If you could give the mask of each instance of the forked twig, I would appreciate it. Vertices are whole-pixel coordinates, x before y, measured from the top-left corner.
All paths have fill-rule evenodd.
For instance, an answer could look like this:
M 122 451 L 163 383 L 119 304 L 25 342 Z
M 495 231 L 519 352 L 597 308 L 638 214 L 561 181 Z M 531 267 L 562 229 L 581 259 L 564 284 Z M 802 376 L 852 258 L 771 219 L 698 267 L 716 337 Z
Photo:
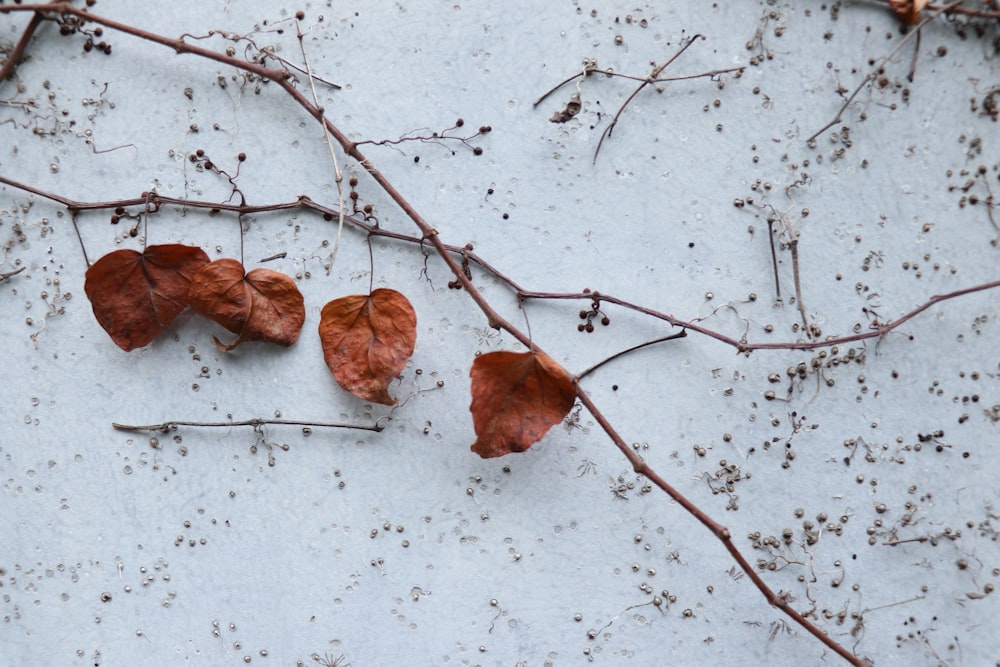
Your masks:
M 635 345 L 614 354 L 595 364 L 576 375 L 576 379 L 579 380 L 592 373 L 602 366 L 614 360 L 637 350 L 664 342 L 686 337 L 687 336 L 686 329 L 677 333 L 661 337 Z
M 23 266 L 12 271 L 0 273 L 0 282 L 7 280 L 16 275 L 22 272 L 28 267 Z
M 596 291 L 570 292 L 544 292 L 526 288 L 468 247 L 442 243 L 441 246 L 447 253 L 474 263 L 509 287 L 519 300 L 549 300 L 592 301 L 597 299 L 662 321 L 690 332 L 699 333 L 734 348 L 740 353 L 748 353 L 759 350 L 813 350 L 883 337 L 906 322 L 938 303 L 977 292 L 1000 288 L 1000 279 L 934 296 L 896 319 L 882 324 L 867 332 L 809 341 L 798 340 L 755 343 L 739 340 L 703 326 L 692 320 L 685 320 L 614 295 Z M 217 212 L 224 211 L 241 216 L 257 213 L 301 208 L 313 211 L 331 219 L 337 215 L 337 211 L 318 203 L 304 195 L 295 201 L 260 205 L 245 205 L 175 198 L 155 193 L 148 198 L 155 211 L 165 205 L 171 205 Z M 82 202 L 21 183 L 0 175 L 0 183 L 58 202 L 74 213 L 142 205 L 147 201 L 146 197 L 94 202 Z M 345 216 L 346 222 L 362 230 L 368 235 L 423 246 L 428 238 L 409 235 L 374 226 L 355 216 Z
M 772 269 L 775 281 L 776 298 L 777 302 L 781 300 L 781 292 L 775 241 L 773 228 L 774 222 L 773 218 L 769 217 L 767 220 L 772 264 Z
M 793 274 L 793 279 L 796 296 L 796 305 L 801 317 L 803 328 L 808 336 L 810 333 L 810 327 L 802 294 L 798 248 L 799 239 L 795 235 L 789 242 L 789 247 L 792 260 Z
M 664 63 L 656 67 L 649 76 L 641 77 L 618 73 L 608 70 L 603 72 L 606 76 L 623 78 L 640 82 L 640 84 L 623 103 L 615 114 L 611 122 L 603 131 L 593 157 L 593 163 L 596 163 L 601 147 L 605 139 L 611 136 L 613 130 L 625 109 L 638 94 L 648 85 L 694 79 L 707 77 L 714 78 L 723 74 L 731 73 L 740 74 L 747 68 L 743 66 L 714 70 L 697 74 L 672 77 L 660 77 L 664 69 L 671 64 L 698 39 L 706 39 L 703 35 L 697 34 L 690 38 L 675 54 Z M 537 107 L 554 92 L 566 85 L 578 79 L 583 79 L 596 72 L 601 72 L 594 60 L 586 60 L 582 71 L 567 78 L 544 93 L 533 103 L 533 107 Z M 556 122 L 565 122 L 561 120 Z
M 699 34 L 695 34 L 670 58 L 661 65 L 655 68 L 648 79 L 644 80 L 640 84 L 621 105 L 615 114 L 611 122 L 602 133 L 594 154 L 593 163 L 596 164 L 597 158 L 602 145 L 605 139 L 610 136 L 620 117 L 630 102 L 647 86 L 654 82 L 663 70 L 671 64 L 681 55 L 698 39 L 705 39 L 705 37 Z

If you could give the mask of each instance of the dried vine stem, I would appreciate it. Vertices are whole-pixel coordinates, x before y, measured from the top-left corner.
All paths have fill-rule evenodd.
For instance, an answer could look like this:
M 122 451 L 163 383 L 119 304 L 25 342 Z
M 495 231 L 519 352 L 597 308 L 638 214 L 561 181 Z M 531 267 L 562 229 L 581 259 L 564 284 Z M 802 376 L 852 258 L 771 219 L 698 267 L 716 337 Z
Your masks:
M 800 266 L 798 250 L 798 246 L 799 240 L 797 234 L 793 232 L 794 236 L 789 243 L 789 247 L 792 260 L 793 280 L 796 296 L 796 304 L 802 321 L 803 329 L 807 335 L 811 335 L 812 328 L 810 327 L 802 293 L 800 274 Z
M 929 3 L 923 9 L 930 11 L 937 11 L 947 15 L 962 15 L 975 18 L 995 19 L 1000 20 L 1000 11 L 996 10 L 982 9 L 977 9 L 960 6 L 962 4 L 954 2 L 949 4 Z M 889 6 L 890 0 L 875 0 L 881 5 Z M 996 3 L 992 4 L 995 8 Z
M 457 141 L 474 152 L 477 148 L 472 145 L 471 141 L 487 133 L 492 128 L 482 127 L 476 132 L 465 137 L 447 133 L 464 126 L 464 121 L 459 119 L 455 124 L 441 131 L 435 131 L 430 135 L 418 134 L 421 130 L 414 131 L 393 139 L 371 140 L 364 140 L 356 142 L 356 146 L 367 145 L 395 147 L 409 142 L 430 143 L 442 143 L 448 140 Z
M 224 427 L 251 427 L 256 428 L 266 425 L 298 426 L 313 428 L 335 428 L 361 430 L 380 432 L 385 428 L 377 424 L 370 425 L 296 420 L 252 418 L 246 420 L 222 422 L 207 422 L 172 420 L 158 424 L 146 425 L 131 425 L 116 423 L 111 424 L 116 430 L 132 432 L 168 432 L 182 426 L 205 428 Z
M 182 39 L 172 39 L 86 12 L 64 2 L 40 5 L 0 6 L 0 13 L 19 11 L 42 12 L 46 17 L 72 15 L 139 38 L 166 46 L 180 53 L 192 54 L 239 68 L 276 82 L 305 110 L 321 123 L 347 154 L 359 162 L 382 189 L 388 194 L 419 229 L 423 239 L 429 242 L 486 317 L 490 326 L 504 330 L 531 350 L 541 350 L 526 334 L 503 318 L 473 285 L 446 245 L 439 239 L 437 231 L 426 221 L 388 180 L 359 150 L 356 143 L 352 141 L 324 116 L 323 112 L 294 87 L 289 71 L 271 69 L 188 44 Z M 771 605 L 777 608 L 847 662 L 858 667 L 864 667 L 865 661 L 850 652 L 790 606 L 786 600 L 771 590 L 733 543 L 729 530 L 714 520 L 649 467 L 607 420 L 576 380 L 574 384 L 578 398 L 630 463 L 636 473 L 645 476 L 714 534 Z
M 328 275 L 339 249 L 345 220 L 344 208 L 345 201 L 343 187 L 343 176 L 329 131 L 323 126 L 324 140 L 329 152 L 334 172 L 334 178 L 338 196 L 338 225 L 334 246 L 331 252 L 327 271 Z M 295 20 L 297 36 L 313 101 L 316 108 L 323 112 L 323 108 L 320 103 L 316 89 L 314 76 L 309 63 L 303 40 L 304 36 L 301 27 L 301 12 L 298 12 Z
M 753 343 L 732 337 L 701 325 L 694 321 L 685 320 L 608 293 L 593 291 L 559 293 L 529 290 L 468 247 L 442 243 L 442 247 L 448 252 L 476 264 L 508 286 L 519 300 L 548 300 L 593 301 L 597 299 L 666 322 L 687 332 L 699 333 L 734 348 L 744 354 L 759 350 L 794 350 L 807 351 L 884 337 L 906 322 L 939 303 L 977 292 L 1000 288 L 1000 279 L 933 296 L 913 309 L 890 321 L 878 325 L 866 332 L 811 341 L 798 340 L 781 342 Z M 0 183 L 58 202 L 74 213 L 150 204 L 150 212 L 157 212 L 162 205 L 231 212 L 241 216 L 255 213 L 299 209 L 311 210 L 325 216 L 336 217 L 338 212 L 316 202 L 304 194 L 294 201 L 271 204 L 255 205 L 203 201 L 170 197 L 155 193 L 133 198 L 94 202 L 83 202 L 27 185 L 0 175 Z M 371 236 L 420 245 L 428 240 L 424 237 L 417 237 L 374 226 L 355 216 L 345 214 L 345 221 Z M 631 351 L 618 352 L 614 357 Z
M 936 9 L 921 20 L 919 24 L 913 27 L 888 54 L 879 59 L 876 64 L 865 76 L 855 89 L 844 101 L 832 120 L 814 133 L 806 140 L 807 144 L 812 145 L 818 137 L 831 128 L 843 122 L 842 118 L 843 114 L 866 85 L 870 84 L 878 78 L 878 71 L 888 62 L 912 39 L 918 37 L 922 28 L 939 15 L 951 9 L 957 8 L 964 0 L 956 0 L 943 6 L 935 5 Z
M 594 292 L 566 293 L 532 292 L 518 292 L 522 299 L 593 300 L 598 298 L 603 302 L 610 303 L 663 320 L 673 325 L 710 337 L 733 347 L 740 353 L 747 353 L 759 350 L 811 350 L 883 337 L 903 324 L 933 306 L 941 302 L 976 292 L 1000 288 L 1000 279 L 943 294 L 931 296 L 928 300 L 892 321 L 874 326 L 870 331 L 838 337 L 831 337 L 824 340 L 764 343 L 750 343 L 743 340 L 739 340 L 689 321 L 685 321 L 665 313 L 610 295 Z
M 603 131 L 594 153 L 593 162 L 595 165 L 601 148 L 605 139 L 611 136 L 614 128 L 625 109 L 638 94 L 661 74 L 663 70 L 671 64 L 685 52 L 696 40 L 700 39 L 705 40 L 704 36 L 697 34 L 688 39 L 688 41 L 671 57 L 661 65 L 655 68 L 648 79 L 643 81 L 626 99 L 621 105 L 615 114 L 610 124 Z
M 0 273 L 0 282 L 7 280 L 25 270 L 27 267 L 22 266 L 22 267 L 12 271 Z
M 10 53 L 7 59 L 0 68 L 0 84 L 12 76 L 16 68 L 24 54 L 31 39 L 34 33 L 41 24 L 45 17 L 41 12 L 36 12 L 31 18 L 27 27 L 18 42 Z M 59 4 L 58 0 L 54 0 L 50 3 L 52 6 Z
M 1000 232 L 1000 223 L 994 213 L 994 208 L 1000 206 L 1000 203 L 995 196 L 987 178 L 983 178 L 982 181 L 986 188 L 987 192 L 987 196 L 984 202 L 987 212 L 988 219 L 996 231 Z M 992 245 L 997 246 L 1000 242 L 1000 233 L 991 241 Z
M 694 74 L 669 77 L 656 77 L 631 75 L 607 70 L 600 70 L 593 61 L 589 61 L 582 71 L 567 78 L 554 86 L 534 101 L 532 107 L 536 107 L 559 89 L 579 78 L 584 78 L 592 74 L 598 73 L 607 77 L 614 77 L 652 84 L 676 82 L 701 78 L 714 78 L 723 74 L 740 74 L 746 70 L 746 66 L 739 66 L 730 68 L 718 69 Z

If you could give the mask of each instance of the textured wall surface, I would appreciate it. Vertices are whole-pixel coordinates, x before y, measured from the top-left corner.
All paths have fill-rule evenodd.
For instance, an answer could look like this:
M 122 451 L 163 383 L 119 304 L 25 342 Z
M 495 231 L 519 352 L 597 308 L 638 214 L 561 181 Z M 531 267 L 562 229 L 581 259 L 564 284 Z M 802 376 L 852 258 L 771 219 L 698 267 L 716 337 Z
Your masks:
M 493 329 L 436 256 L 414 242 L 373 239 L 348 225 L 333 259 L 337 222 L 295 207 L 243 216 L 168 205 L 138 223 L 143 204 L 77 214 L 45 194 L 88 203 L 135 198 L 146 192 L 198 201 L 276 204 L 304 196 L 335 209 L 339 200 L 329 151 L 320 126 L 274 84 L 255 80 L 229 67 L 90 24 L 67 36 L 47 22 L 37 32 L 16 75 L 0 88 L 0 176 L 36 190 L 0 184 L 0 345 L 0 665 L 556 665 L 843 664 L 832 652 L 769 604 L 710 532 L 632 469 L 588 412 L 579 408 L 526 453 L 485 460 L 472 453 L 469 368 L 476 354 L 525 346 Z M 98 0 L 93 13 L 205 48 L 304 69 L 294 16 L 301 8 L 302 45 L 327 117 L 362 147 L 374 164 L 450 245 L 469 244 L 505 278 L 544 293 L 598 290 L 740 342 L 778 344 L 746 354 L 705 332 L 631 352 L 580 381 L 609 420 L 649 465 L 733 534 L 734 544 L 774 590 L 842 645 L 879 665 L 988 665 L 1000 660 L 997 449 L 1000 444 L 1000 291 L 982 288 L 933 305 L 883 336 L 822 344 L 823 339 L 868 334 L 940 296 L 999 280 L 1000 32 L 997 20 L 933 19 L 915 40 L 882 3 L 755 2 L 593 3 L 466 0 L 287 4 L 257 0 L 148 3 Z M 118 248 L 139 249 L 148 244 L 181 243 L 292 275 L 306 300 L 306 327 L 291 349 L 253 342 L 223 353 L 211 342 L 223 329 L 186 311 L 148 346 L 126 354 L 100 329 L 83 290 L 87 264 Z M 397 407 L 365 403 L 339 388 L 326 367 L 316 331 L 323 303 L 372 286 L 403 291 L 418 315 L 416 353 L 391 390 Z M 470 272 L 482 295 L 573 374 L 631 346 L 678 331 L 663 320 L 602 301 L 592 334 L 576 330 L 589 300 L 519 302 L 507 283 L 473 263 Z M 228 422 L 257 418 L 384 425 L 382 433 L 293 426 L 179 427 L 167 433 L 118 432 L 111 423 Z M 418 237 L 417 229 L 363 170 L 338 151 L 338 161 L 384 229 Z M 633 99 L 594 158 L 602 133 L 639 82 L 700 34 L 660 77 L 746 70 L 652 84 Z M 0 47 L 9 54 L 30 17 L 0 13 Z M 583 69 L 590 58 L 597 68 L 532 106 L 547 90 Z M 563 123 L 549 122 L 576 94 L 580 112 Z M 231 176 L 207 170 L 198 150 Z M 307 76 L 298 69 L 299 89 L 312 98 Z M 788 349 L 797 340 L 819 343 L 811 350 Z

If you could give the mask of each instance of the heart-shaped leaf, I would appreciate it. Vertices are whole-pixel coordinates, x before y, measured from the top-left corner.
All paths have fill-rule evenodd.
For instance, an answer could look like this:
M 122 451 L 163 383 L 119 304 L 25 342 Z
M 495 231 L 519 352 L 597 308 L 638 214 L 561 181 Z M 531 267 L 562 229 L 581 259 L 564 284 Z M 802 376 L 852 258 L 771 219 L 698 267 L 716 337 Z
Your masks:
M 305 319 L 304 299 L 292 279 L 287 275 L 267 269 L 257 268 L 247 273 L 241 263 L 233 259 L 223 258 L 206 265 L 193 276 L 189 290 L 190 306 L 198 313 L 213 320 L 238 336 L 231 343 L 225 344 L 215 337 L 215 344 L 223 351 L 229 351 L 244 341 L 266 341 L 289 347 L 296 342 Z
M 340 386 L 362 399 L 388 405 L 395 404 L 396 400 L 387 392 L 388 384 L 400 374 L 413 352 L 416 338 L 416 313 L 404 295 L 394 290 L 381 288 L 375 290 L 369 295 L 354 295 L 338 298 L 326 304 L 322 310 L 319 331 L 326 363 Z
M 540 352 L 514 353 L 505 350 L 483 354 L 475 358 L 470 372 L 472 397 L 471 408 L 477 440 L 470 448 L 484 458 L 498 457 L 513 452 L 523 452 L 543 437 L 551 427 L 561 422 L 573 407 L 576 393 L 572 380 L 567 372 L 550 357 Z
M 209 263 L 209 258 L 200 248 L 177 244 L 148 246 L 142 253 L 129 249 L 116 250 L 102 257 L 87 270 L 84 289 L 91 303 L 96 319 L 118 346 L 127 351 L 148 345 L 189 304 L 188 293 L 192 276 Z

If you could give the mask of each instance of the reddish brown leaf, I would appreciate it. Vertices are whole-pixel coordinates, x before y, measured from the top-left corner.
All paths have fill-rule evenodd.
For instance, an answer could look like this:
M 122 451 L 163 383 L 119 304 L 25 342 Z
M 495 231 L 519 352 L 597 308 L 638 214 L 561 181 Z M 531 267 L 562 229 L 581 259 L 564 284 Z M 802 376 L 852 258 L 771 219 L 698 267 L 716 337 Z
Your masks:
M 148 345 L 189 304 L 188 291 L 191 278 L 198 270 L 209 262 L 208 256 L 200 248 L 176 244 L 148 246 L 143 253 L 128 249 L 114 251 L 102 257 L 87 270 L 84 289 L 91 303 L 96 319 L 118 346 L 127 351 Z
M 929 0 L 889 0 L 890 6 L 900 17 L 904 22 L 910 25 L 916 25 L 920 20 L 920 11 L 928 4 Z
M 576 392 L 569 374 L 556 362 L 544 353 L 536 352 L 517 353 L 506 351 L 498 351 L 480 355 L 475 360 L 470 371 L 472 398 L 471 409 L 477 440 L 470 448 L 484 458 L 492 458 L 515 452 L 523 452 L 543 437 L 550 428 L 563 420 L 574 404 Z
M 267 269 L 258 268 L 246 273 L 242 264 L 234 259 L 224 258 L 206 265 L 193 276 L 189 292 L 191 306 L 196 312 L 213 320 L 238 336 L 231 343 L 225 344 L 215 337 L 214 342 L 220 350 L 228 351 L 245 341 L 264 341 L 289 346 L 296 342 L 305 319 L 304 299 L 290 276 Z
M 326 362 L 339 386 L 362 399 L 388 405 L 396 403 L 387 390 L 388 384 L 400 374 L 414 349 L 416 334 L 416 315 L 409 301 L 399 292 L 389 289 L 376 289 L 369 295 L 354 295 L 338 298 L 326 304 L 322 310 L 319 331 Z

